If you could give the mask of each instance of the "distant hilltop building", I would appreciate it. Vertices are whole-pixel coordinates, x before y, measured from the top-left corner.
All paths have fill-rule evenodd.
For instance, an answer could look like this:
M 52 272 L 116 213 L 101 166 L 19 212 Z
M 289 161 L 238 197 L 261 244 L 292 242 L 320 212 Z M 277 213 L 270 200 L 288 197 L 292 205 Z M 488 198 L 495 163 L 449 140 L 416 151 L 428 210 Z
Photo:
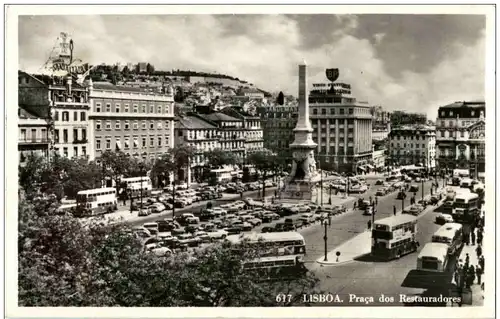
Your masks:
M 393 111 L 390 115 L 390 119 L 391 125 L 392 127 L 396 127 L 401 125 L 420 124 L 424 124 L 424 126 L 427 122 L 427 118 L 426 114 L 422 113 L 414 113 L 403 111 Z

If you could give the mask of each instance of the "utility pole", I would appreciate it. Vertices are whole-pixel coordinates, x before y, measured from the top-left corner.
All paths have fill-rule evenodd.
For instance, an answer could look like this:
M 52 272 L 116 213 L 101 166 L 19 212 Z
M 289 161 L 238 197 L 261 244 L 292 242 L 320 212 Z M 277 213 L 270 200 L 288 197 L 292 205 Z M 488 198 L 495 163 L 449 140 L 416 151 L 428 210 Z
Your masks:
M 324 250 L 325 254 L 324 259 L 325 262 L 328 261 L 328 257 L 327 256 L 328 252 L 327 245 L 327 238 L 328 240 L 327 233 L 327 224 L 325 219 L 324 224 Z
M 346 189 L 346 197 L 350 196 L 349 195 L 349 176 L 347 176 Z
M 424 199 L 424 182 L 423 177 L 421 183 L 422 181 L 422 191 L 421 189 L 422 197 L 422 202 Z
M 376 210 L 376 205 L 374 201 L 372 204 L 372 230 L 374 226 L 374 225 Z
M 171 205 L 173 205 L 172 210 L 172 217 L 174 220 L 175 216 L 175 192 L 176 194 L 175 186 L 175 176 L 174 174 L 172 185 L 172 200 L 173 204 Z
M 321 170 L 321 178 L 320 182 L 321 198 L 321 206 L 323 206 L 323 170 Z

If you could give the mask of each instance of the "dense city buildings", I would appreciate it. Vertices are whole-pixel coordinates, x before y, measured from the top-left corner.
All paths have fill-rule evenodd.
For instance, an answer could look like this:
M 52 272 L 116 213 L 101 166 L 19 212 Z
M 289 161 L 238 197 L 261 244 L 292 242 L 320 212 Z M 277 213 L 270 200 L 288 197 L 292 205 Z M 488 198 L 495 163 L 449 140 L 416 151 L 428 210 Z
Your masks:
M 175 123 L 175 146 L 184 145 L 189 145 L 195 149 L 195 154 L 192 160 L 189 164 L 189 170 L 186 177 L 189 184 L 193 180 L 200 180 L 203 175 L 203 170 L 207 167 L 208 163 L 205 153 L 221 147 L 219 141 L 220 137 L 217 125 L 208 120 L 191 115 L 187 115 L 178 117 Z M 180 176 L 179 179 L 183 179 L 184 176 Z
M 430 171 L 434 170 L 436 166 L 436 132 L 434 127 L 418 124 L 401 126 L 392 129 L 389 135 L 389 142 L 390 166 L 404 165 L 412 165 L 412 164 L 425 167 Z
M 424 125 L 427 124 L 427 118 L 426 114 L 422 113 L 414 113 L 403 111 L 393 111 L 390 115 L 390 119 L 391 127 L 395 127 L 403 125 L 422 124 Z
M 385 149 L 375 150 L 374 148 L 372 155 L 372 163 L 367 165 L 367 169 L 379 172 L 383 171 L 386 166 L 386 151 Z
M 31 75 L 24 72 L 19 72 L 18 76 L 19 84 L 19 90 L 20 106 L 33 114 L 41 115 L 49 113 L 52 120 L 51 127 L 52 131 L 48 135 L 51 141 L 50 148 L 51 153 L 58 154 L 62 156 L 70 158 L 75 157 L 87 157 L 89 154 L 89 147 L 88 132 L 89 128 L 88 113 L 89 109 L 88 90 L 85 86 L 75 81 L 71 76 L 65 77 L 58 77 L 42 75 Z
M 125 153 L 144 160 L 153 160 L 159 157 L 174 145 L 174 102 L 171 88 L 160 94 L 152 92 L 146 92 L 139 88 L 116 86 L 109 83 L 92 83 L 91 80 L 88 84 L 90 97 L 89 125 L 90 127 L 89 138 L 92 142 L 89 154 L 92 159 L 98 157 L 106 150 L 120 150 Z
M 291 156 L 291 152 L 289 146 L 294 140 L 294 135 L 293 130 L 296 126 L 298 114 L 298 106 L 295 104 L 289 104 L 281 105 L 277 104 L 275 105 L 260 107 L 258 110 L 262 123 L 263 128 L 264 148 L 271 150 L 282 156 L 287 157 Z
M 479 101 L 465 101 L 461 102 L 456 102 L 443 106 L 439 107 L 436 122 L 436 139 L 438 151 L 438 164 L 440 168 L 449 170 L 457 168 L 470 170 L 472 176 L 479 178 L 484 178 L 485 166 L 485 102 Z
M 242 119 L 236 118 L 220 112 L 214 112 L 214 113 L 203 115 L 196 115 L 200 118 L 209 120 L 217 125 L 220 137 L 219 142 L 222 150 L 232 152 L 239 160 L 244 160 L 245 156 L 245 137 L 244 122 Z
M 259 151 L 263 150 L 264 146 L 264 142 L 263 131 L 261 124 L 261 119 L 256 113 L 252 112 L 253 114 L 243 110 L 243 108 L 237 107 L 226 107 L 219 112 L 243 120 L 243 124 L 245 135 L 245 156 L 253 152 Z
M 46 117 L 41 117 L 26 110 L 20 107 L 18 109 L 18 123 L 19 133 L 18 142 L 19 164 L 25 166 L 28 155 L 36 155 L 46 157 L 49 155 L 49 148 L 51 140 L 49 135 L 50 133 L 51 120 Z
M 311 109 L 311 122 L 314 130 L 313 139 L 317 144 L 317 156 L 320 167 L 329 166 L 339 172 L 364 173 L 367 169 L 366 165 L 372 160 L 372 118 L 371 109 L 367 104 L 356 101 L 351 95 L 350 85 L 343 83 L 334 83 L 333 88 L 327 83 L 314 84 L 309 96 L 309 101 Z

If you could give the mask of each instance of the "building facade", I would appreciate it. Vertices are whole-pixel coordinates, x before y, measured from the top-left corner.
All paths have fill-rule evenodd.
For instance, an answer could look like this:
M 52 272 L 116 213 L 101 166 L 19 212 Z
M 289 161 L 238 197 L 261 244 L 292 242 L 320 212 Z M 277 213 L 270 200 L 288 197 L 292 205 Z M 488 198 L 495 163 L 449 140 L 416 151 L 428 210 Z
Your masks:
M 216 112 L 202 116 L 198 115 L 197 116 L 208 120 L 216 124 L 219 132 L 220 138 L 219 142 L 220 144 L 220 148 L 225 151 L 232 152 L 240 162 L 243 162 L 245 157 L 245 136 L 244 123 L 242 119 L 239 119 L 220 112 Z
M 438 151 L 438 165 L 441 170 L 451 170 L 456 168 L 463 169 L 469 169 L 472 176 L 479 178 L 484 178 L 485 166 L 485 102 L 477 102 L 473 101 L 469 102 L 457 102 L 447 105 L 439 107 L 436 122 L 436 139 Z
M 295 104 L 288 104 L 284 105 L 274 105 L 266 107 L 259 107 L 257 110 L 260 116 L 263 129 L 264 148 L 268 149 L 284 157 L 291 157 L 291 152 L 289 146 L 294 140 L 294 134 L 293 130 L 296 125 L 298 117 L 298 106 Z
M 382 149 L 383 150 L 373 150 L 372 157 L 372 163 L 373 165 L 368 166 L 369 169 L 374 170 L 379 172 L 384 170 L 384 169 L 386 165 L 386 150 Z
M 320 167 L 331 169 L 341 172 L 362 173 L 368 171 L 366 166 L 372 159 L 372 117 L 371 108 L 366 104 L 357 102 L 350 94 L 350 85 L 342 83 L 335 83 L 333 89 L 327 84 L 314 84 L 309 96 L 310 107 L 312 112 L 310 116 L 312 126 L 314 130 L 313 139 L 317 144 L 317 157 Z
M 264 149 L 264 144 L 263 129 L 261 125 L 261 121 L 260 117 L 256 114 L 250 114 L 249 112 L 245 112 L 242 108 L 232 107 L 226 107 L 220 111 L 220 112 L 239 119 L 243 120 L 243 125 L 245 133 L 245 157 L 249 154 L 255 152 L 260 151 Z
M 195 155 L 190 163 L 186 178 L 189 184 L 194 180 L 201 181 L 203 174 L 203 170 L 207 167 L 208 163 L 205 153 L 221 147 L 219 141 L 220 137 L 217 125 L 208 120 L 204 120 L 194 116 L 187 115 L 187 116 L 178 117 L 177 121 L 175 123 L 175 145 L 189 145 L 195 149 Z
M 49 157 L 49 147 L 51 142 L 50 137 L 50 127 L 51 123 L 50 119 L 44 118 L 31 113 L 22 108 L 18 108 L 18 127 L 19 131 L 18 142 L 19 165 L 24 166 L 29 155 L 36 155 L 44 157 Z
M 389 161 L 391 166 L 408 165 L 414 164 L 426 167 L 429 171 L 433 171 L 436 166 L 436 132 L 434 127 L 415 124 L 397 127 L 392 129 L 389 135 L 389 151 L 390 157 Z
M 165 94 L 146 92 L 138 88 L 115 86 L 109 83 L 93 83 L 89 81 L 89 102 L 90 106 L 89 115 L 89 126 L 90 154 L 91 159 L 98 158 L 105 150 L 119 150 L 129 155 L 151 161 L 159 157 L 174 145 L 174 101 L 171 87 Z

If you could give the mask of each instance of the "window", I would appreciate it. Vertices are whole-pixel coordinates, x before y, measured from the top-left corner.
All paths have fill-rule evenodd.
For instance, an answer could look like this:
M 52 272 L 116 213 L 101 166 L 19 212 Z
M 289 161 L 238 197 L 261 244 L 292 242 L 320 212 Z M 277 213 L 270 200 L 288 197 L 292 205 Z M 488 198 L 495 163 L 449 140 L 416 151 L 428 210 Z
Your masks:
M 345 111 L 342 107 L 340 110 L 340 114 L 343 115 L 345 114 Z
M 441 133 L 441 137 L 445 137 L 445 131 L 444 130 L 439 133 Z
M 101 140 L 96 140 L 96 148 L 97 150 L 101 150 Z
M 59 119 L 59 113 L 60 112 L 56 111 L 54 113 L 54 121 L 58 121 Z
M 461 131 L 460 134 L 460 135 L 463 139 L 464 135 L 464 131 Z
M 425 144 L 422 144 L 422 148 L 425 148 Z
M 86 113 L 84 112 L 80 112 L 80 121 L 86 121 Z
M 150 121 L 150 129 L 153 130 L 154 128 L 154 121 Z
M 143 130 L 146 130 L 147 126 L 147 125 L 146 121 L 142 121 L 142 124 L 141 125 Z
M 101 103 L 96 103 L 96 110 L 95 108 L 96 112 L 100 113 L 101 111 Z
M 129 130 L 130 126 L 129 128 L 129 122 L 130 121 L 126 120 L 124 125 L 124 129 L 127 130 Z
M 111 130 L 111 121 L 106 121 L 106 130 Z
M 419 140 L 419 136 L 417 134 L 416 139 L 417 140 Z
M 125 138 L 124 147 L 125 149 L 129 149 L 130 147 L 130 140 L 129 138 Z
M 62 111 L 62 121 L 69 121 L 69 113 L 68 111 L 64 111 L 63 113 Z
M 157 129 L 161 130 L 162 128 L 162 123 L 163 122 L 159 121 L 157 123 Z
M 313 115 L 317 115 L 318 113 L 318 111 L 315 107 L 313 110 Z
M 169 127 L 169 120 L 165 121 L 165 129 L 168 129 Z
M 124 107 L 124 112 L 129 112 L 129 104 L 125 104 Z
M 159 147 L 162 146 L 162 138 L 160 137 L 158 137 L 158 145 Z
M 150 147 L 153 147 L 154 145 L 154 138 L 152 137 L 150 137 Z
M 111 105 L 112 104 L 108 103 L 106 105 L 106 112 L 111 112 Z
M 449 114 L 449 116 L 453 116 L 453 111 L 450 111 Z
M 96 121 L 96 127 L 95 125 L 96 130 L 101 130 L 101 121 L 99 120 Z
M 86 129 L 84 128 L 82 128 L 82 140 L 84 140 L 85 142 L 86 138 Z
M 84 156 L 88 155 L 86 153 L 86 146 L 82 146 L 82 155 Z
M 353 114 L 353 108 L 349 108 L 348 111 L 349 114 Z
M 144 136 L 142 139 L 142 146 L 143 148 L 146 147 L 146 139 Z
M 106 139 L 106 149 L 109 149 L 107 150 L 111 149 L 111 139 Z
M 76 111 L 74 112 L 73 113 L 73 121 L 78 121 L 78 112 Z
M 133 125 L 133 129 L 136 130 L 138 130 L 139 126 L 139 125 L 138 121 L 134 121 Z
M 159 105 L 157 107 L 157 113 L 160 114 L 162 113 L 162 107 L 163 106 Z
M 149 113 L 154 113 L 154 105 L 150 105 L 149 108 Z
M 74 148 L 74 155 L 73 153 L 74 156 L 78 156 L 78 148 L 76 145 Z
M 138 113 L 138 105 L 133 105 L 133 113 Z
M 141 107 L 141 111 L 142 113 L 146 113 L 146 105 L 143 104 Z
M 139 138 L 135 137 L 133 139 L 133 148 L 138 148 L 138 139 Z
M 68 142 L 68 131 L 69 130 L 65 129 L 63 131 L 63 142 L 66 143 Z
M 21 129 L 21 140 L 26 140 L 26 129 Z M 56 138 L 58 141 L 58 130 L 54 130 L 57 132 L 57 138 Z
M 445 111 L 441 111 L 441 116 L 444 117 L 445 115 Z
M 118 104 L 115 104 L 115 111 L 116 113 L 120 113 L 120 104 L 116 103 Z
M 471 112 L 471 116 L 474 117 L 475 116 L 475 112 L 473 109 Z
M 116 120 L 115 124 L 115 128 L 116 130 L 120 130 L 121 128 L 121 122 L 120 120 Z
M 322 108 L 321 110 L 321 114 L 324 115 L 326 115 L 326 109 Z
M 66 147 L 63 148 L 63 153 L 64 157 L 68 157 L 68 148 Z
M 335 109 L 333 108 L 330 109 L 330 114 L 333 115 L 335 114 Z
M 74 140 L 78 140 L 78 129 L 73 129 L 73 136 Z

